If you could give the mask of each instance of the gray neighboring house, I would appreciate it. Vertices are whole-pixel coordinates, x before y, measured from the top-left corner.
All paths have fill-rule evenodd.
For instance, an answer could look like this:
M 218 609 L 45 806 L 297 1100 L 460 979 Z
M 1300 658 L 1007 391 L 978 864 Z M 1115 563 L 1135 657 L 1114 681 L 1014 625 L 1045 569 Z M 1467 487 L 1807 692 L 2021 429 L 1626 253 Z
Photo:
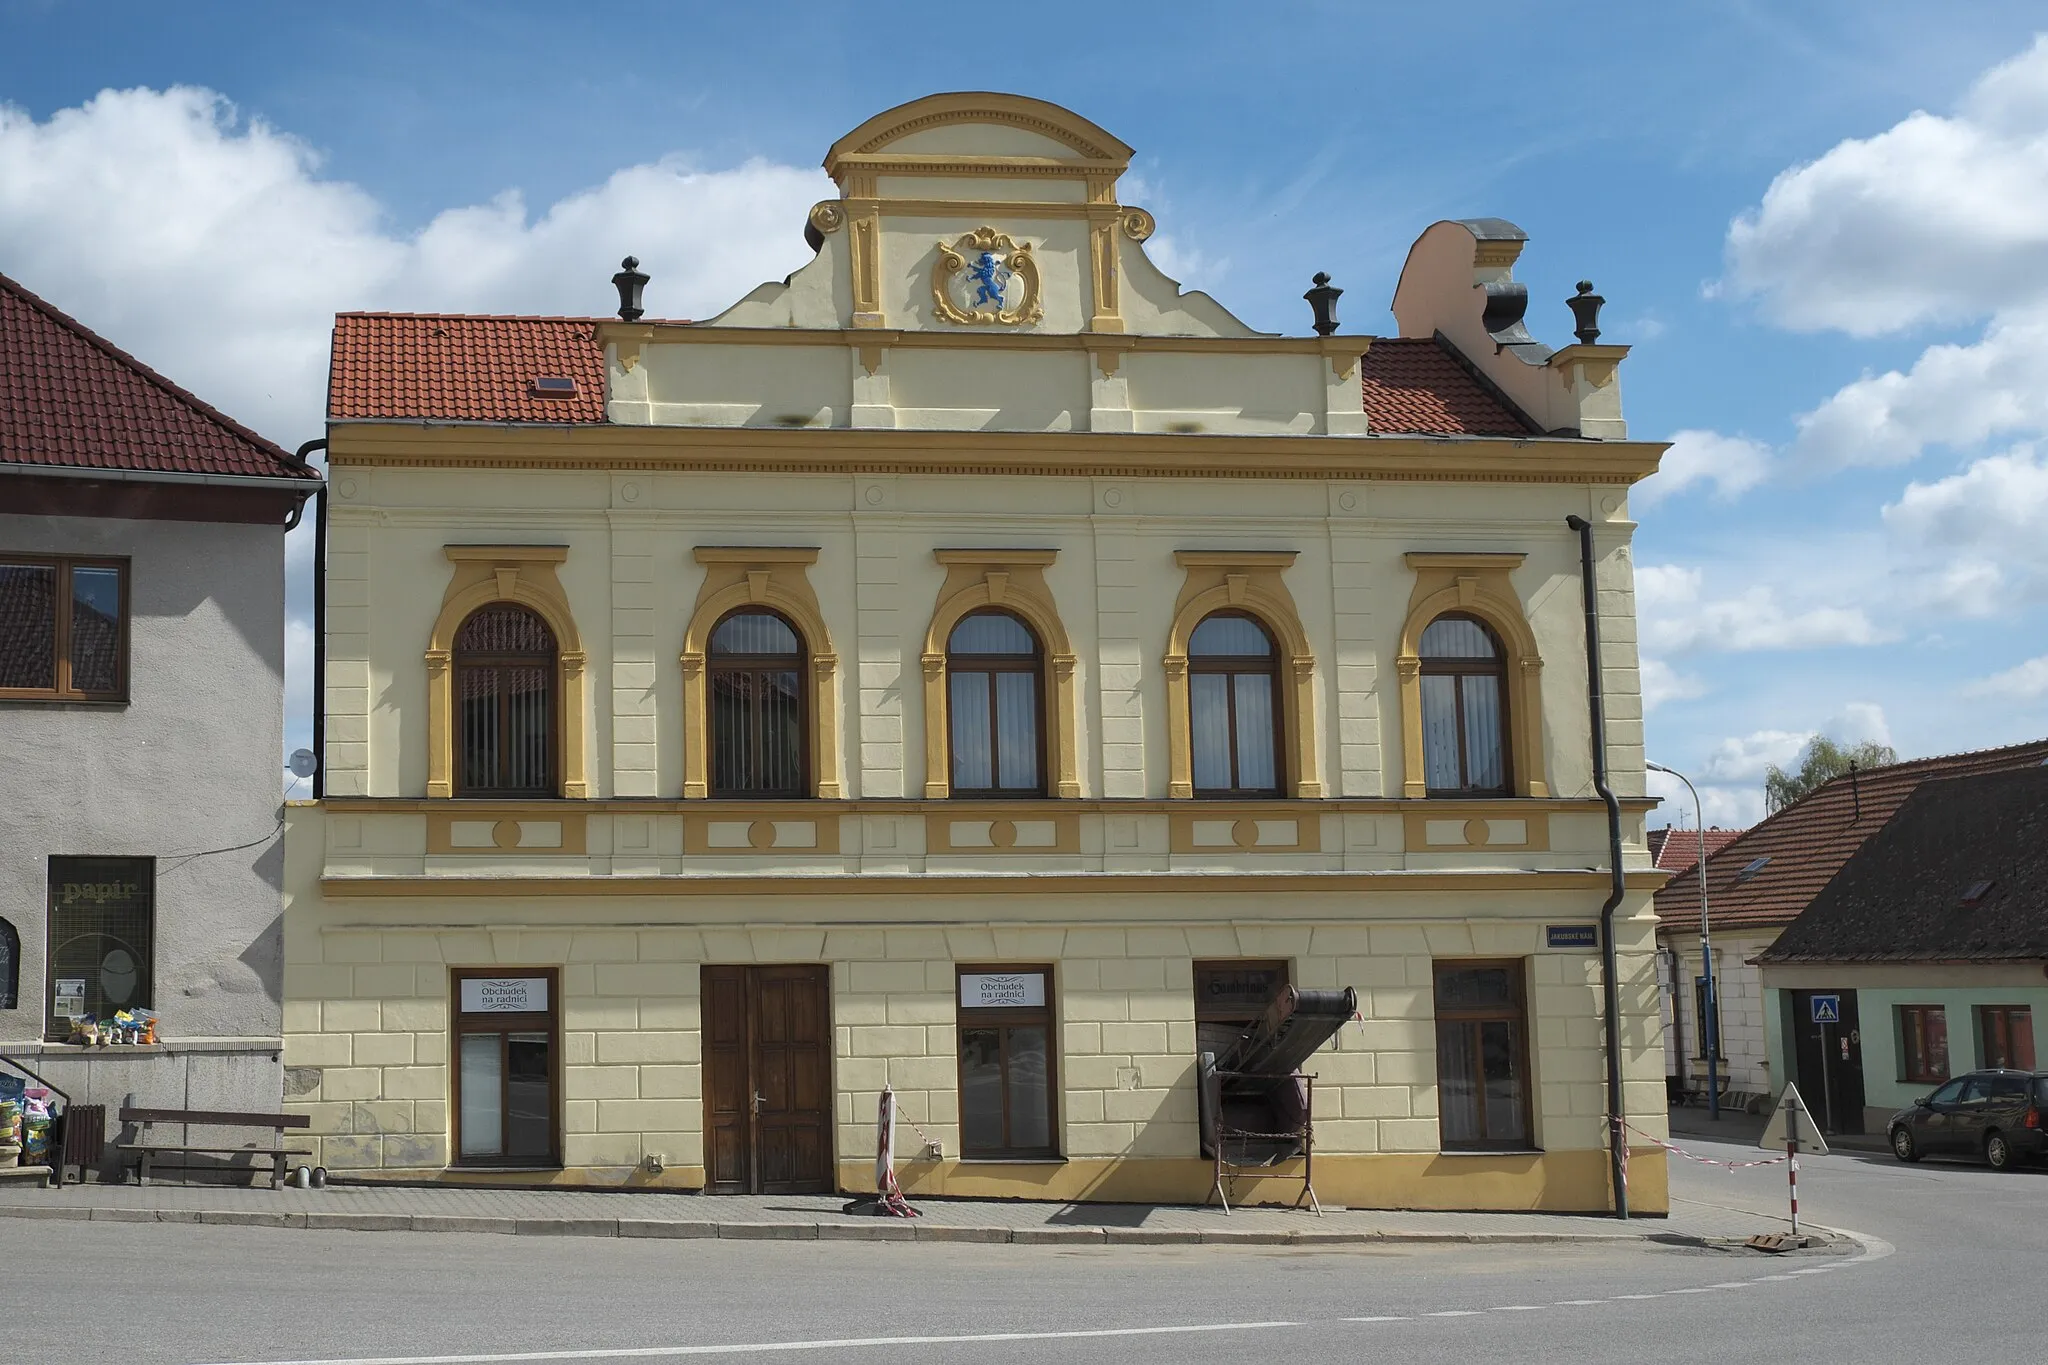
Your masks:
M 121 1105 L 275 1111 L 281 1106 L 281 782 L 285 533 L 321 480 L 316 470 L 142 365 L 4 276 L 0 276 L 0 1055 L 16 1059 L 82 1104 L 106 1104 L 110 1136 Z M 159 1014 L 158 1045 L 83 1048 L 67 1042 L 69 1016 L 141 1005 Z

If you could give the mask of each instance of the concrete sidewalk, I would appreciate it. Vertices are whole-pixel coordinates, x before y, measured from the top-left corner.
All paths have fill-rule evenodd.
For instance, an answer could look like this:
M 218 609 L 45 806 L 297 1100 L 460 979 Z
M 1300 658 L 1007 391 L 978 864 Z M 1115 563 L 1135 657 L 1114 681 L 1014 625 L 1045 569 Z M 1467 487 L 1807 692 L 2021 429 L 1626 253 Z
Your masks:
M 83 1185 L 56 1190 L 0 1185 L 0 1217 L 216 1223 L 322 1229 L 615 1237 L 1108 1244 L 1331 1245 L 1383 1243 L 1641 1243 L 1718 1245 L 1785 1228 L 1781 1221 L 1738 1210 L 1685 1202 L 1670 1217 L 1621 1221 L 1605 1217 L 1525 1213 L 1433 1213 L 1327 1208 L 1324 1215 L 1272 1208 L 1221 1209 L 1175 1206 L 924 1199 L 912 1201 L 924 1216 L 908 1221 L 844 1213 L 845 1196 L 707 1196 L 660 1192 L 602 1192 L 342 1185 L 320 1190 L 269 1190 L 210 1185 Z

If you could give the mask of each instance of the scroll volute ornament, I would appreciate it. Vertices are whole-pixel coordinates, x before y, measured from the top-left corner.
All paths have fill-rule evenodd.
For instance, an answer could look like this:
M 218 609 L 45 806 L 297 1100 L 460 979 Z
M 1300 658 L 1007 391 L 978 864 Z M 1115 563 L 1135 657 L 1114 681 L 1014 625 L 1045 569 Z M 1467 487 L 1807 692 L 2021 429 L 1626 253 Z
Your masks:
M 1011 237 L 986 225 L 959 238 L 953 245 L 939 241 L 932 276 L 933 309 L 938 318 L 957 325 L 1027 325 L 1041 320 L 1044 311 L 1039 270 L 1030 244 L 1017 244 Z M 1012 282 L 1016 285 L 1014 302 L 1010 302 Z

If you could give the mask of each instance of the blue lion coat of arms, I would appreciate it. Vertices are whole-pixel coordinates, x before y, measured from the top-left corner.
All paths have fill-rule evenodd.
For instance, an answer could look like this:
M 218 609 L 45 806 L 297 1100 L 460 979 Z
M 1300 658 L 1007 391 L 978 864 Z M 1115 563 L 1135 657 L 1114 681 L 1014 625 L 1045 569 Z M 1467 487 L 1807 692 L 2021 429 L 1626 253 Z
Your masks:
M 992 252 L 983 251 L 967 265 L 967 274 L 977 288 L 969 307 L 978 307 L 983 304 L 992 304 L 998 308 L 1003 307 L 1005 290 L 1014 273 L 1010 267 Z

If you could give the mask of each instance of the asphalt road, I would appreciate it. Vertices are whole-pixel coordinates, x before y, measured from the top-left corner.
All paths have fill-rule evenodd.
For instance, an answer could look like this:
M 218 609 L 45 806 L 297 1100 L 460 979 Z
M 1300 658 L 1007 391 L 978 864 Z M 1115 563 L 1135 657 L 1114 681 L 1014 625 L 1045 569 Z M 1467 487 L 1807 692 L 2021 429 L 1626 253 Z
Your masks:
M 1904 1361 L 2022 1358 L 2037 1354 L 2048 1175 L 1839 1155 L 1805 1162 L 1801 1208 L 1813 1222 L 1857 1230 L 1871 1240 L 1860 1253 L 1782 1257 L 1673 1247 L 1451 1247 L 1416 1249 L 1066 1248 L 953 1244 L 749 1243 L 284 1231 L 218 1226 L 0 1220 L 0 1359 L 50 1365 L 210 1365 L 251 1362 L 429 1365 L 743 1358 L 764 1353 L 814 1359 L 1029 1362 L 1123 1359 L 1242 1361 L 1286 1354 L 1334 1359 L 1615 1361 L 1780 1358 Z M 1687 1164 L 1673 1175 L 1677 1196 L 1769 1212 L 1782 1203 L 1783 1168 L 1731 1173 Z M 1754 1149 L 1691 1141 L 1693 1149 L 1744 1160 Z

